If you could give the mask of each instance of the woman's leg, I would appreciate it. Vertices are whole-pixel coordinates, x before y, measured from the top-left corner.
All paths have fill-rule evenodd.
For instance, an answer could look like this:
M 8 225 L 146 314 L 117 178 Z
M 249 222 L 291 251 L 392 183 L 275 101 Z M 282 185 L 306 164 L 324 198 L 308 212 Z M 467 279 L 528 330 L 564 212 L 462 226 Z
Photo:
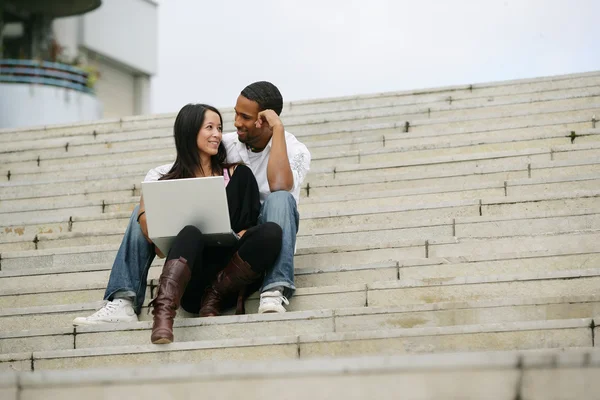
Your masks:
M 196 227 L 186 226 L 178 234 L 169 252 L 160 277 L 156 298 L 150 303 L 153 307 L 153 326 L 151 338 L 152 343 L 157 344 L 171 343 L 173 339 L 173 321 L 180 304 L 181 298 L 192 275 L 192 268 L 198 260 L 201 260 L 204 246 L 201 232 Z
M 246 286 L 250 285 L 262 277 L 265 270 L 273 264 L 280 252 L 282 233 L 281 228 L 275 223 L 269 222 L 264 224 L 250 228 L 240 240 L 236 251 L 225 268 L 217 274 L 211 285 L 207 288 L 203 297 L 200 312 L 201 317 L 220 315 L 228 298 L 237 294 L 241 294 L 238 298 L 238 306 L 237 313 L 243 313 L 243 302 Z

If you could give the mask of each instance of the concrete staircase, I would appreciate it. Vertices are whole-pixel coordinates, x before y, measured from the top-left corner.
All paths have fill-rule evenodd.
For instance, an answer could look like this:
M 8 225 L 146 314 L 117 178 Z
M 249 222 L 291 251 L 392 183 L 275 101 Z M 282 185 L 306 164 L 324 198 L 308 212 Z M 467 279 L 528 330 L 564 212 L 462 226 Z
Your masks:
M 600 298 L 600 72 L 564 76 L 292 103 L 284 105 L 283 122 L 313 153 L 312 169 L 304 184 L 300 206 L 301 222 L 295 261 L 297 291 L 285 315 L 257 315 L 257 295 L 247 300 L 248 315 L 201 318 L 180 315 L 175 325 L 176 344 L 149 345 L 151 323 L 146 306 L 138 324 L 73 328 L 72 318 L 87 315 L 99 307 L 114 258 L 131 211 L 139 198 L 141 180 L 149 168 L 173 160 L 172 114 L 83 124 L 0 132 L 0 372 L 1 399 L 47 399 L 176 396 L 192 391 L 229 399 L 243 395 L 252 399 L 283 392 L 286 398 L 349 398 L 381 397 L 498 399 L 599 398 L 600 351 L 595 350 Z M 150 270 L 147 303 L 155 291 L 161 263 L 158 258 Z M 232 130 L 232 110 L 224 110 L 226 131 Z

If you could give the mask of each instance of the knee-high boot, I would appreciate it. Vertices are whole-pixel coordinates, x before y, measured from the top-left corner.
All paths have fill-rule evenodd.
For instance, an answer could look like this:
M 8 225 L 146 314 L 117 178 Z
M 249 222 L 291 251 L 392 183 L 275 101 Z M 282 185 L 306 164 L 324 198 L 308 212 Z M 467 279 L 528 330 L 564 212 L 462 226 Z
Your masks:
M 173 321 L 180 304 L 181 298 L 191 277 L 191 270 L 185 258 L 181 257 L 177 259 L 168 260 L 164 265 L 159 281 L 158 291 L 156 297 L 150 304 L 153 308 L 153 325 L 151 338 L 152 344 L 164 344 L 173 342 Z
M 217 316 L 221 314 L 226 300 L 231 299 L 233 295 L 238 295 L 237 314 L 244 313 L 243 303 L 245 292 L 245 287 L 251 284 L 263 275 L 252 270 L 250 264 L 242 260 L 236 251 L 226 267 L 218 273 L 210 286 L 206 288 L 205 292 L 202 299 L 199 317 Z

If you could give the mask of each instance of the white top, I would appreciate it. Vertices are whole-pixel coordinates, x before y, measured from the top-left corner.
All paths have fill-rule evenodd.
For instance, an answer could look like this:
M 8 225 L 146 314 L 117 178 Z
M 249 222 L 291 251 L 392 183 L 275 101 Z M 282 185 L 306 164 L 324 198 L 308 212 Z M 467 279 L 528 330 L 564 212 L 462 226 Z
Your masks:
M 257 181 L 260 194 L 260 201 L 263 202 L 271 192 L 269 186 L 267 178 L 267 166 L 271 148 L 271 139 L 268 143 L 266 147 L 262 152 L 254 153 L 248 150 L 245 144 L 239 142 L 237 132 L 224 134 L 222 140 L 227 152 L 227 163 L 244 163 L 251 169 Z M 309 171 L 310 167 L 311 156 L 306 146 L 297 140 L 295 136 L 285 131 L 285 136 L 287 151 L 294 182 L 293 187 L 290 191 L 298 205 L 299 202 L 301 185 Z M 173 163 L 169 163 L 155 168 L 149 171 L 143 181 L 150 181 L 157 180 L 171 169 Z

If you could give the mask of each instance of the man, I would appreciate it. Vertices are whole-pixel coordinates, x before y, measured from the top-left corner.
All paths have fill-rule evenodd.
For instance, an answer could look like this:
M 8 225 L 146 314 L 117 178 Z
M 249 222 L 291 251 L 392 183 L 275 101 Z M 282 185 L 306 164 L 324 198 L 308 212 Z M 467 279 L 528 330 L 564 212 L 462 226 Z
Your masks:
M 261 289 L 259 313 L 284 312 L 289 299 L 295 292 L 293 258 L 299 221 L 298 206 L 301 185 L 309 170 L 311 157 L 308 149 L 291 134 L 285 131 L 279 116 L 283 107 L 283 100 L 278 88 L 269 82 L 262 81 L 249 84 L 238 97 L 235 108 L 235 132 L 224 135 L 222 141 L 226 148 L 228 162 L 242 162 L 251 168 L 257 180 L 262 205 L 259 217 L 259 224 L 271 221 L 276 223 L 282 228 L 283 234 L 281 251 L 273 267 L 267 271 Z M 104 298 L 107 302 L 102 308 L 90 316 L 74 318 L 74 325 L 91 325 L 110 322 L 135 322 L 144 302 L 148 270 L 155 256 L 154 246 L 147 241 L 139 225 L 146 217 L 137 206 L 134 210 L 113 266 Z M 168 165 L 155 169 L 165 172 L 169 169 Z

